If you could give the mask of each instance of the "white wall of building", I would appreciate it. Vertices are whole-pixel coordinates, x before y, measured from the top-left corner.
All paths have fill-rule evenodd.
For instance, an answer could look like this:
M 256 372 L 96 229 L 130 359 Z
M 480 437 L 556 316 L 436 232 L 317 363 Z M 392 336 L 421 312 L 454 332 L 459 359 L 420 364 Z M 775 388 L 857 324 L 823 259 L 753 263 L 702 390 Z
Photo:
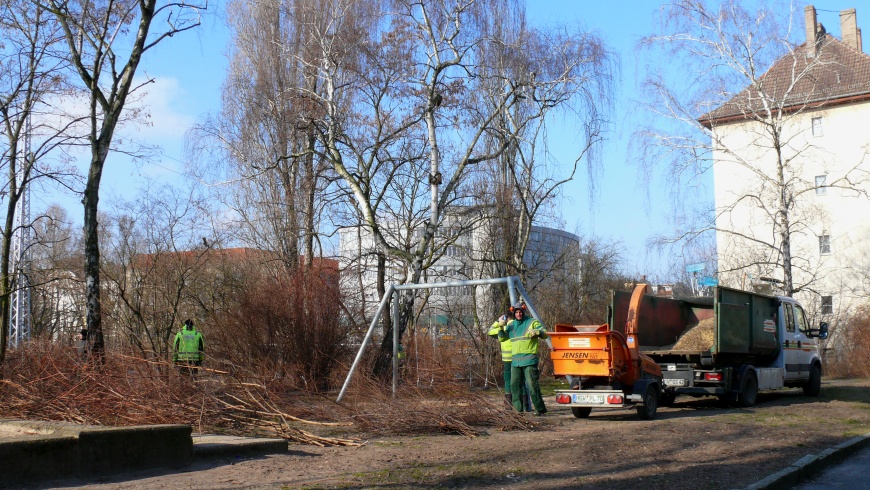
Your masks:
M 796 284 L 810 282 L 817 295 L 809 292 L 799 296 L 807 306 L 819 308 L 820 296 L 833 296 L 833 315 L 868 296 L 870 268 L 870 203 L 866 194 L 836 186 L 847 176 L 865 192 L 870 189 L 866 181 L 870 170 L 870 159 L 867 154 L 870 138 L 866 125 L 870 117 L 870 103 L 865 102 L 806 111 L 791 117 L 783 138 L 786 143 L 784 157 L 790 159 L 796 208 L 793 214 L 792 254 L 807 270 L 793 269 Z M 716 233 L 720 270 L 735 268 L 748 259 L 760 258 L 771 251 L 753 245 L 753 238 L 770 243 L 773 239 L 772 217 L 746 195 L 756 195 L 767 201 L 780 198 L 773 188 L 762 189 L 759 183 L 764 179 L 749 167 L 770 175 L 775 171 L 773 150 L 758 124 L 745 122 L 721 125 L 715 128 L 723 143 L 714 153 L 714 173 L 717 227 L 738 231 L 743 237 L 721 232 Z M 761 275 L 765 272 L 758 268 L 720 275 L 722 285 L 746 286 L 747 274 Z M 830 251 L 820 249 L 820 237 L 829 237 Z M 814 189 L 817 177 L 824 180 L 829 187 Z M 744 159 L 750 166 L 739 165 L 738 159 Z

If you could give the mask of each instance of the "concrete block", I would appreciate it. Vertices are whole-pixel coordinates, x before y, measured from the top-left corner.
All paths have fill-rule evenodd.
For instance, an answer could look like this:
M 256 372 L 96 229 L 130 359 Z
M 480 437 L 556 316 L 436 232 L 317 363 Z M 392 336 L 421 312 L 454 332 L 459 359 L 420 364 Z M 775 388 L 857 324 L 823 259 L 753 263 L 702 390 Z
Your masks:
M 270 454 L 279 454 L 288 452 L 288 440 L 271 438 L 249 438 L 230 436 L 210 435 L 193 436 L 194 446 L 194 459 L 221 458 L 254 457 Z
M 192 463 L 193 451 L 191 434 L 193 429 L 188 425 L 156 425 L 148 426 L 114 427 L 83 430 L 79 433 L 78 444 L 78 459 L 79 476 L 104 475 L 133 470 L 155 468 L 182 468 Z
M 805 479 L 825 467 L 824 460 L 820 459 L 818 455 L 809 454 L 803 457 L 794 463 L 792 466 L 797 467 L 800 473 L 800 478 Z
M 50 478 L 60 478 L 76 476 L 76 458 L 70 456 L 76 454 L 77 438 L 70 436 L 57 436 L 45 435 L 37 438 L 27 437 L 6 438 L 0 441 L 0 486 L 31 483 L 43 480 L 48 474 Z

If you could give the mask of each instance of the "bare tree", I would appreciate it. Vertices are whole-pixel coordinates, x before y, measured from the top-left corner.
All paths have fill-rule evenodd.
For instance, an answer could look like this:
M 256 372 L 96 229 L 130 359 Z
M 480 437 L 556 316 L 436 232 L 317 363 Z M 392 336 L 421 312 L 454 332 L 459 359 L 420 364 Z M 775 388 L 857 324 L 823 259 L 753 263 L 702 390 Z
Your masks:
M 507 110 L 502 110 L 494 121 L 495 131 L 488 133 L 493 147 L 503 146 L 507 149 L 495 160 L 489 162 L 492 168 L 487 188 L 498 211 L 493 214 L 504 219 L 498 225 L 511 239 L 506 245 L 508 274 L 517 275 L 524 281 L 529 279 L 526 253 L 532 226 L 546 222 L 545 212 L 552 209 L 562 186 L 573 179 L 581 162 L 585 163 L 592 183 L 600 161 L 596 158 L 607 124 L 606 114 L 612 106 L 612 92 L 615 61 L 600 38 L 590 33 L 574 32 L 563 27 L 542 31 L 528 29 L 521 14 L 508 15 L 501 12 L 494 15 L 488 28 L 498 33 L 502 42 L 488 45 L 487 64 L 481 68 L 490 74 L 483 98 L 485 103 L 495 103 L 509 81 L 531 75 L 533 82 Z M 574 161 L 568 164 L 553 161 L 546 140 L 546 119 L 566 115 L 579 122 Z M 523 49 L 504 49 L 512 45 Z M 537 270 L 538 278 L 546 276 Z
M 323 194 L 329 184 L 326 173 L 328 166 L 313 152 L 314 136 L 313 121 L 319 117 L 320 108 L 307 93 L 318 92 L 317 78 L 308 61 L 314 40 L 313 32 L 321 18 L 321 2 L 307 0 L 287 1 L 274 0 L 266 1 L 235 0 L 229 3 L 227 9 L 233 34 L 233 42 L 229 68 L 223 91 L 222 113 L 194 129 L 188 139 L 188 148 L 199 160 L 216 162 L 208 176 L 200 172 L 199 177 L 222 183 L 214 187 L 216 195 L 233 209 L 239 223 L 239 239 L 260 248 L 280 252 L 289 270 L 299 266 L 300 248 L 306 264 L 310 265 L 314 258 L 320 219 L 325 207 Z
M 53 102 L 59 97 L 70 94 L 63 70 L 67 67 L 64 61 L 54 55 L 60 41 L 59 27 L 44 9 L 28 0 L 14 0 L 0 4 L 0 34 L 3 40 L 0 44 L 0 121 L 3 131 L 3 140 L 0 144 L 0 165 L 6 172 L 2 195 L 6 211 L 0 248 L 0 364 L 5 357 L 10 310 L 9 301 L 12 290 L 12 275 L 17 272 L 10 270 L 10 258 L 13 235 L 16 230 L 16 209 L 30 188 L 39 180 L 53 179 L 69 186 L 70 169 L 61 164 L 48 164 L 47 156 L 59 148 L 74 143 L 69 128 L 76 120 L 60 112 Z M 22 228 L 32 227 L 32 223 L 20 223 Z
M 81 242 L 65 209 L 57 205 L 51 205 L 34 221 L 31 264 L 32 306 L 32 335 L 68 342 L 72 342 L 84 325 L 84 304 L 82 290 L 82 275 L 78 266 L 81 261 Z
M 330 9 L 329 30 L 320 32 L 318 71 L 324 93 L 315 95 L 325 114 L 317 126 L 324 155 L 353 197 L 355 206 L 378 249 L 392 259 L 405 263 L 402 282 L 419 282 L 451 206 L 471 204 L 470 175 L 479 170 L 480 163 L 498 158 L 507 148 L 511 135 L 504 136 L 502 145 L 490 145 L 489 135 L 502 130 L 495 122 L 523 100 L 530 109 L 513 113 L 510 130 L 516 139 L 525 134 L 530 126 L 541 123 L 550 109 L 566 104 L 570 97 L 554 97 L 585 81 L 576 61 L 558 66 L 568 55 L 551 38 L 528 31 L 514 39 L 497 36 L 486 27 L 487 13 L 503 9 L 503 3 L 482 1 L 462 3 L 394 1 L 387 12 L 355 9 L 351 3 Z M 383 194 L 377 191 L 410 159 L 393 150 L 411 134 L 426 151 L 427 179 L 417 184 L 428 189 L 429 199 L 421 235 L 409 252 L 390 239 L 381 209 Z M 530 47 L 542 57 L 532 59 L 522 70 L 506 73 L 487 68 L 488 54 L 495 50 L 522 51 Z M 386 370 L 393 340 L 387 330 L 375 372 Z M 413 294 L 403 296 L 400 326 L 402 333 L 412 313 Z M 485 102 L 477 95 L 485 91 L 491 99 Z M 500 91 L 484 90 L 498 85 Z
M 44 0 L 37 3 L 52 14 L 61 27 L 66 42 L 68 60 L 78 75 L 88 95 L 88 138 L 91 152 L 87 179 L 83 196 L 84 218 L 85 277 L 88 341 L 88 352 L 101 353 L 104 349 L 100 292 L 100 252 L 98 234 L 98 212 L 99 192 L 103 169 L 112 145 L 115 129 L 121 120 L 129 94 L 139 87 L 134 85 L 134 77 L 142 56 L 148 50 L 167 38 L 195 27 L 199 25 L 199 12 L 207 8 L 207 0 L 202 2 L 143 0 L 120 0 L 76 1 Z M 152 33 L 152 22 L 163 18 L 166 26 L 163 30 Z
M 866 172 L 861 169 L 863 158 L 849 163 L 844 171 L 822 183 L 813 180 L 814 167 L 831 159 L 831 155 L 812 143 L 810 119 L 826 109 L 839 95 L 828 88 L 836 71 L 843 70 L 843 50 L 851 49 L 819 28 L 813 11 L 807 10 L 807 42 L 798 45 L 791 41 L 796 10 L 764 6 L 752 10 L 733 0 L 714 5 L 694 0 L 683 0 L 663 6 L 661 32 L 643 40 L 644 47 L 661 48 L 660 54 L 680 64 L 679 76 L 697 72 L 697 77 L 682 83 L 668 80 L 668 69 L 654 70 L 645 83 L 649 110 L 658 121 L 639 132 L 643 160 L 647 165 L 666 164 L 672 183 L 690 189 L 712 170 L 717 181 L 715 211 L 685 222 L 687 226 L 672 241 L 689 239 L 704 233 L 717 233 L 719 280 L 740 286 L 748 274 L 780 280 L 784 294 L 813 290 L 819 279 L 818 249 L 813 253 L 812 240 L 823 231 L 824 210 L 810 198 L 820 187 L 838 188 L 865 195 Z M 685 211 L 691 199 L 678 192 L 674 208 Z
M 205 313 L 199 308 L 197 297 L 204 293 L 195 289 L 201 284 L 200 278 L 214 273 L 207 270 L 212 253 L 219 248 L 220 240 L 203 217 L 210 214 L 208 202 L 194 191 L 165 186 L 144 189 L 134 200 L 117 202 L 105 225 L 113 230 L 104 237 L 104 246 L 107 250 L 101 271 L 106 280 L 104 304 L 118 329 L 113 333 L 122 341 L 146 357 L 166 358 L 172 334 L 185 318 L 203 318 Z

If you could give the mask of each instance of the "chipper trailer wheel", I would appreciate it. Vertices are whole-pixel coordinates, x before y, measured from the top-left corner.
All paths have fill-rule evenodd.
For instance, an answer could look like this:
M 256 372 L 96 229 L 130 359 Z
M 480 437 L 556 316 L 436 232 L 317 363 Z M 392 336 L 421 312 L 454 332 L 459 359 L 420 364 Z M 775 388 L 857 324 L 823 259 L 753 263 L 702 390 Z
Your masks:
M 592 409 L 588 407 L 571 407 L 572 413 L 576 418 L 588 418 L 590 415 Z
M 658 404 L 658 391 L 654 385 L 648 385 L 645 389 L 643 397 L 644 404 L 636 407 L 639 418 L 643 420 L 649 420 L 653 419 L 656 413 Z

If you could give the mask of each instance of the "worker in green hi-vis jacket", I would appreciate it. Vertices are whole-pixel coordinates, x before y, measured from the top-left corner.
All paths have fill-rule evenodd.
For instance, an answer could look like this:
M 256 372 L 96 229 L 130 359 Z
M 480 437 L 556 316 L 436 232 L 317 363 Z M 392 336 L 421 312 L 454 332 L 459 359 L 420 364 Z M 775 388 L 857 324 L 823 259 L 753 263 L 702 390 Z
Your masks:
M 204 344 L 202 335 L 194 326 L 192 320 L 188 319 L 183 322 L 182 329 L 176 334 L 173 346 L 173 362 L 177 364 L 182 372 L 188 372 L 192 374 L 197 374 L 199 365 L 200 367 L 204 359 Z
M 547 339 L 545 327 L 534 318 L 525 316 L 526 304 L 516 303 L 509 309 L 515 318 L 499 328 L 498 339 L 502 341 L 509 338 L 511 345 L 511 383 L 512 405 L 519 412 L 523 412 L 522 388 L 524 384 L 527 389 L 536 415 L 542 415 L 547 412 L 545 405 L 540 392 L 538 362 L 538 339 Z
M 511 388 L 512 343 L 508 337 L 500 341 L 500 348 L 503 367 L 504 393 L 505 401 L 508 406 L 513 407 Z M 488 333 L 489 336 L 498 339 L 499 331 L 508 323 L 508 315 L 502 315 L 497 321 L 493 323 Z M 528 402 L 528 392 L 523 384 L 523 390 L 522 395 L 523 405 L 527 411 L 531 412 L 532 410 Z

